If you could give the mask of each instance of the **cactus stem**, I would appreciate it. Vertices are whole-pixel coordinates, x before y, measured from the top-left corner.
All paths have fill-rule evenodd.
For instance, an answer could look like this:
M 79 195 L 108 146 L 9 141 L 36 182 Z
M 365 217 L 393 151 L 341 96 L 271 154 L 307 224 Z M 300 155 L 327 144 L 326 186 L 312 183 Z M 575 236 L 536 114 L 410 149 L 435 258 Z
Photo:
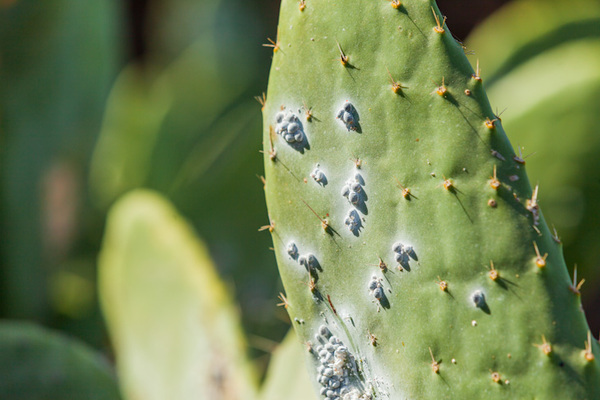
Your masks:
M 439 374 L 440 370 L 440 363 L 437 362 L 434 357 L 431 349 L 429 346 L 429 350 L 431 357 L 432 361 L 431 366 L 432 370 L 435 374 Z
M 546 259 L 549 253 L 545 253 L 542 257 L 536 242 L 534 241 L 533 243 L 536 254 L 536 264 L 540 269 L 546 267 L 547 264 Z
M 492 189 L 497 190 L 501 185 L 500 181 L 497 178 L 497 169 L 495 164 L 493 170 L 493 175 L 490 179 L 489 184 Z
M 444 34 L 445 32 L 443 25 L 444 25 L 446 21 L 446 17 L 444 15 L 443 20 L 440 24 L 440 19 L 432 6 L 431 8 L 432 12 L 434 16 L 436 23 L 436 27 L 433 28 L 434 31 L 440 34 Z
M 290 308 L 290 304 L 284 294 L 280 292 L 279 296 L 277 297 L 282 301 L 276 305 L 278 306 L 282 306 L 286 309 Z
M 591 332 L 588 329 L 587 340 L 585 343 L 584 357 L 586 361 L 590 362 L 594 361 L 595 358 L 593 353 L 592 352 Z
M 496 281 L 500 278 L 500 274 L 499 273 L 495 268 L 492 260 L 490 260 L 489 273 L 489 277 L 492 281 Z
M 577 281 L 577 266 L 575 263 L 574 270 L 573 281 L 572 285 L 569 286 L 569 288 L 574 294 L 579 295 L 581 294 L 580 291 L 581 286 L 584 284 L 585 280 L 586 279 L 582 279 L 578 284 Z
M 550 355 L 552 352 L 552 347 L 550 343 L 546 341 L 546 339 L 544 335 L 542 335 L 542 344 L 534 344 L 534 346 L 539 348 L 545 355 Z

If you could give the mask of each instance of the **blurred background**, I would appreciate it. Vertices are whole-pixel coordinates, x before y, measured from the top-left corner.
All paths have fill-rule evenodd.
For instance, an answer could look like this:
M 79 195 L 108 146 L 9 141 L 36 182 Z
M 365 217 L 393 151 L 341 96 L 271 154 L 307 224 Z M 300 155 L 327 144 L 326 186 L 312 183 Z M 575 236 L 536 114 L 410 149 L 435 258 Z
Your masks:
M 286 312 L 275 306 L 281 287 L 272 251 L 270 234 L 257 229 L 269 223 L 262 190 L 261 121 L 260 105 L 254 98 L 266 90 L 272 50 L 261 45 L 270 37 L 275 40 L 279 0 L 0 0 L 0 318 L 33 321 L 77 338 L 109 355 L 111 347 L 98 303 L 97 260 L 109 208 L 122 194 L 139 187 L 154 189 L 168 198 L 207 244 L 220 275 L 239 308 L 252 359 L 264 370 L 270 350 L 283 338 L 289 326 Z M 514 145 L 523 146 L 531 181 L 540 184 L 540 203 L 548 223 L 555 226 L 562 240 L 568 268 L 578 265 L 578 276 L 586 279 L 581 298 L 593 333 L 600 331 L 600 211 L 600 134 L 596 120 L 600 110 L 600 12 L 597 0 L 587 0 L 587 8 L 561 6 L 559 2 L 526 1 L 486 0 L 438 0 L 454 36 L 468 46 L 472 63 L 479 57 L 492 106 L 503 112 L 503 123 Z

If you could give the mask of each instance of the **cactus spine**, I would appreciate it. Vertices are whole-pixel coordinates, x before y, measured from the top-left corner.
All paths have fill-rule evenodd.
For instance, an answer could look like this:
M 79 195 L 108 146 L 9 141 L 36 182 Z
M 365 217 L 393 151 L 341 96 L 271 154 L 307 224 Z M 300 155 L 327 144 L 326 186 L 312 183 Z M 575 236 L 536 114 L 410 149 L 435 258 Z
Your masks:
M 538 203 L 538 188 L 532 189 L 525 173 L 524 161 L 516 155 L 486 97 L 479 72 L 471 67 L 460 44 L 452 37 L 434 1 L 347 0 L 343 2 L 283 0 L 264 115 L 266 193 L 275 252 L 286 293 L 286 306 L 299 337 L 309 346 L 309 371 L 322 399 L 407 399 L 600 398 L 599 348 L 592 339 L 561 252 L 545 222 Z

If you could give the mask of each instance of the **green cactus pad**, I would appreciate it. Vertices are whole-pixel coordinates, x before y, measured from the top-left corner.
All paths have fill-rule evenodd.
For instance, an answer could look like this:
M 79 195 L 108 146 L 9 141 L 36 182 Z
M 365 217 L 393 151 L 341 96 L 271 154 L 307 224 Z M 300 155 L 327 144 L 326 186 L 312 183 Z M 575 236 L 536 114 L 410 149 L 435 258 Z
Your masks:
M 101 304 L 115 349 L 117 368 L 124 397 L 128 399 L 214 399 L 251 400 L 255 398 L 256 387 L 253 368 L 246 356 L 246 348 L 241 333 L 239 318 L 229 299 L 227 290 L 215 271 L 206 249 L 198 240 L 188 225 L 169 202 L 155 192 L 135 189 L 113 205 L 108 218 L 107 230 L 99 260 L 99 283 Z
M 314 348 L 309 358 L 309 372 L 323 399 L 410 399 L 599 398 L 598 345 L 587 340 L 589 331 L 557 243 L 553 241 L 525 172 L 524 162 L 515 153 L 488 102 L 479 75 L 467 61 L 462 46 L 452 37 L 434 1 L 351 0 L 340 2 L 318 0 L 303 2 L 283 0 L 264 117 L 266 192 L 276 256 L 286 292 L 288 313 L 304 323 L 294 323 L 299 338 Z

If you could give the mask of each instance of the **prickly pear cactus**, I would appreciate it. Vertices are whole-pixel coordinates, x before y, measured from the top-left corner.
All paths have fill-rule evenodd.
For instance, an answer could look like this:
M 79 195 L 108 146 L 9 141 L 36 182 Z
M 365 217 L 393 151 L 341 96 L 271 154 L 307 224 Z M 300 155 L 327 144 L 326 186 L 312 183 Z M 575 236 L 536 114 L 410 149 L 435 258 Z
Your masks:
M 471 67 L 460 44 L 453 38 L 434 0 L 359 0 L 283 0 L 264 115 L 265 187 L 275 252 L 286 293 L 281 296 L 300 338 L 307 344 L 310 374 L 321 399 L 600 399 L 599 347 L 590 334 L 580 303 L 578 282 L 571 282 L 559 245 L 546 225 L 537 200 L 544 195 L 530 186 L 522 159 L 516 155 L 489 104 L 478 72 Z

